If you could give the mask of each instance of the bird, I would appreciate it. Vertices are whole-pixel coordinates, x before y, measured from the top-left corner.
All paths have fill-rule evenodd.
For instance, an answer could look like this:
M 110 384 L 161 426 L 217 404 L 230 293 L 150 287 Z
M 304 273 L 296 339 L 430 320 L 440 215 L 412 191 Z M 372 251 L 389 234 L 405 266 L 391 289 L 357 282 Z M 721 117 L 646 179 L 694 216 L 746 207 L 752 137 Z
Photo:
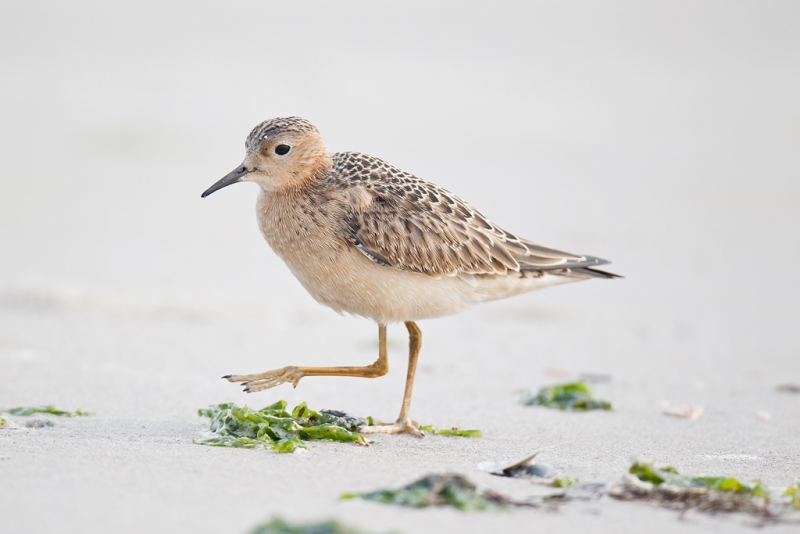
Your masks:
M 475 208 L 448 191 L 373 156 L 355 152 L 330 153 L 318 129 L 306 119 L 292 116 L 269 119 L 257 125 L 246 138 L 244 162 L 202 193 L 202 198 L 238 182 L 253 182 L 260 186 L 256 209 L 259 228 L 266 241 L 315 300 L 339 313 L 369 318 L 378 324 L 378 358 L 372 365 L 323 367 L 287 366 L 260 373 L 223 376 L 227 381 L 240 383 L 249 394 L 289 382 L 295 387 L 303 377 L 318 376 L 380 377 L 388 373 L 387 324 L 404 322 L 409 336 L 409 355 L 406 382 L 399 416 L 395 422 L 380 422 L 358 429 L 363 433 L 409 434 L 421 438 L 425 436 L 409 413 L 421 338 L 418 320 L 456 314 L 475 304 L 501 299 L 554 285 L 593 278 L 610 279 L 620 276 L 595 268 L 610 262 L 596 257 L 564 252 L 523 239 L 499 227 Z

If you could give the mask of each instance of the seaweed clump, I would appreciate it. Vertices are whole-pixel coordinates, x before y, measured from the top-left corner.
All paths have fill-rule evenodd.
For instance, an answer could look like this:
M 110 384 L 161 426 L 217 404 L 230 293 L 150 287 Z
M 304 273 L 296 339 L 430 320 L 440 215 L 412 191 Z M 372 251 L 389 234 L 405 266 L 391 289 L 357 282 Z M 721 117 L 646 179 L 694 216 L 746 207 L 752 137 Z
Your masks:
M 585 382 L 579 381 L 572 383 L 554 385 L 542 388 L 535 395 L 532 390 L 525 391 L 522 395 L 521 402 L 526 405 L 540 406 L 567 411 L 585 412 L 591 410 L 612 410 L 611 403 L 593 398 Z
M 758 480 L 748 485 L 732 477 L 685 476 L 681 474 L 673 467 L 654 466 L 653 464 L 636 462 L 629 468 L 629 475 L 623 485 L 612 488 L 610 496 L 622 500 L 641 500 L 651 502 L 663 507 L 680 510 L 696 509 L 703 512 L 743 512 L 766 518 L 774 517 L 768 508 L 769 500 L 769 492 Z
M 323 440 L 342 442 L 351 442 L 362 445 L 368 445 L 367 440 L 356 430 L 366 422 L 339 412 L 327 411 L 317 412 L 308 408 L 305 402 L 298 405 L 290 413 L 286 411 L 287 402 L 282 400 L 259 410 L 253 410 L 246 406 L 240 407 L 233 403 L 219 404 L 198 410 L 198 415 L 211 418 L 210 429 L 212 436 L 193 441 L 198 444 L 219 447 L 252 448 L 260 446 L 279 452 L 294 452 L 300 449 L 308 449 L 304 441 Z
M 250 534 L 362 534 L 362 531 L 357 530 L 344 525 L 336 521 L 328 521 L 298 525 L 299 524 L 292 524 L 280 518 L 276 518 L 265 524 L 255 528 Z
M 481 510 L 501 508 L 514 503 L 502 495 L 489 491 L 480 491 L 464 476 L 457 474 L 446 474 L 442 475 L 429 475 L 399 489 L 390 489 L 358 494 L 344 494 L 341 498 L 346 499 L 358 498 L 366 500 L 399 505 L 416 508 L 422 508 L 432 506 L 452 506 L 462 511 Z
M 12 408 L 7 410 L 9 414 L 20 416 L 29 416 L 38 413 L 43 413 L 52 415 L 69 417 L 78 416 L 84 416 L 93 415 L 92 413 L 83 411 L 84 410 L 79 409 L 74 412 L 71 412 L 57 409 L 52 405 L 46 405 L 42 406 L 27 406 Z
M 3 417 L 2 412 L 0 412 L 0 427 L 7 427 L 8 425 L 8 421 Z

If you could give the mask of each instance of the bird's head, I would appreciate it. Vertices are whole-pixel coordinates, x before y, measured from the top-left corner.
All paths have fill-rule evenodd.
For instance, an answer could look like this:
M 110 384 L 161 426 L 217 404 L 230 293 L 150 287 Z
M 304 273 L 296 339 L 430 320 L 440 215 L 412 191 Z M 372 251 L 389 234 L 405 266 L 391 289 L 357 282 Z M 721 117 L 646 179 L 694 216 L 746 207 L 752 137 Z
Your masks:
M 298 186 L 309 180 L 322 175 L 329 169 L 332 163 L 331 157 L 318 130 L 307 120 L 297 117 L 280 117 L 265 121 L 254 128 L 246 140 L 246 154 L 242 164 L 213 185 L 201 195 L 205 197 L 220 189 L 237 182 L 250 181 L 257 183 L 265 190 L 277 190 Z

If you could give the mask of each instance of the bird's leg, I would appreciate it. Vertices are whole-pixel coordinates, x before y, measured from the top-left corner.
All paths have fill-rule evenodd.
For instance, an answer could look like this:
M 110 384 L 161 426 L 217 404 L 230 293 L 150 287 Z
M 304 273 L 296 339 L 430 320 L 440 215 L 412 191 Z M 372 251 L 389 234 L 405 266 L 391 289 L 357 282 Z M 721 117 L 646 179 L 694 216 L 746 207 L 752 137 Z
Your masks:
M 366 426 L 359 429 L 362 434 L 381 433 L 393 434 L 406 432 L 416 437 L 424 437 L 424 435 L 419 429 L 419 424 L 410 418 L 410 406 L 417 361 L 421 346 L 421 332 L 418 326 L 412 321 L 406 321 L 405 324 L 409 333 L 409 359 L 406 384 L 403 401 L 399 417 L 395 423 L 378 423 L 373 426 Z
M 289 366 L 260 373 L 247 375 L 227 375 L 222 378 L 232 382 L 241 382 L 245 392 L 251 393 L 271 388 L 283 383 L 292 383 L 295 388 L 300 379 L 307 376 L 343 376 L 373 378 L 385 375 L 389 370 L 386 334 L 386 325 L 379 324 L 379 357 L 373 364 L 365 366 L 313 367 Z

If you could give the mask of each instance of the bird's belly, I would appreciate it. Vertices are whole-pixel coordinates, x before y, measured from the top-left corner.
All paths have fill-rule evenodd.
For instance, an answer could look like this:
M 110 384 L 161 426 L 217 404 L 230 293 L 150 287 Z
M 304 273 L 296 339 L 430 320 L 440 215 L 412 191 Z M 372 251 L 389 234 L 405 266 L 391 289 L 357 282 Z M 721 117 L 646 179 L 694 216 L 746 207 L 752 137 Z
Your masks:
M 426 275 L 406 272 L 375 264 L 353 247 L 343 246 L 334 253 L 325 249 L 308 249 L 302 254 L 282 254 L 276 250 L 299 281 L 314 299 L 340 313 L 347 313 L 369 318 L 384 324 L 397 321 L 412 320 L 455 313 L 465 308 L 469 304 L 462 301 L 458 294 L 445 289 L 440 282 Z
M 276 250 L 306 290 L 319 302 L 339 312 L 370 318 L 382 324 L 443 316 L 457 313 L 474 304 L 508 297 L 559 282 L 552 277 L 526 277 L 516 273 L 491 277 L 443 276 L 435 277 L 425 274 L 404 271 L 376 264 L 351 245 L 303 247 L 301 253 Z

